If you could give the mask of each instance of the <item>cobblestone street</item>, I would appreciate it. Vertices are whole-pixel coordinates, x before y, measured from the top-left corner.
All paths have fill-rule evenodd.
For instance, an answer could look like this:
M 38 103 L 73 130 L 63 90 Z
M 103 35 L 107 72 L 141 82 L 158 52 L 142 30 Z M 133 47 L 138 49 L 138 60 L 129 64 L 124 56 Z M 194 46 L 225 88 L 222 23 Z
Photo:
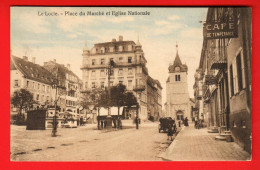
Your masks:
M 199 129 L 195 129 L 193 123 L 188 127 L 184 127 L 173 142 L 166 151 L 166 152 L 160 155 L 163 159 L 173 161 L 228 161 L 232 161 L 251 160 L 250 155 L 240 147 L 234 142 L 218 141 L 214 138 L 219 134 L 215 133 L 208 133 L 207 128 Z
M 72 129 L 68 128 L 58 128 L 58 137 L 51 137 L 51 130 L 25 130 L 26 126 L 11 126 L 11 160 L 16 161 L 161 161 L 161 158 L 156 157 L 161 153 L 164 152 L 171 142 L 167 140 L 167 133 L 158 133 L 158 123 L 141 123 L 139 130 L 136 130 L 134 125 L 130 123 L 124 126 L 123 130 L 107 132 L 104 130 L 96 130 L 96 125 L 88 125 Z

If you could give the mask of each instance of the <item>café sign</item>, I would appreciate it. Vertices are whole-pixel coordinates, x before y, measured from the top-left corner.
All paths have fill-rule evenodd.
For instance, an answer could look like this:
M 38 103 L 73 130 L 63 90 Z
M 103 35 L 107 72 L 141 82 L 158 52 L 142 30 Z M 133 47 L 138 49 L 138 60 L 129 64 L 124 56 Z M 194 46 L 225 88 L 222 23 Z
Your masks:
M 232 21 L 228 21 L 216 22 L 207 22 L 204 24 L 203 33 L 205 38 L 208 39 L 212 39 L 229 38 L 234 38 L 238 37 L 238 28 L 236 20 Z

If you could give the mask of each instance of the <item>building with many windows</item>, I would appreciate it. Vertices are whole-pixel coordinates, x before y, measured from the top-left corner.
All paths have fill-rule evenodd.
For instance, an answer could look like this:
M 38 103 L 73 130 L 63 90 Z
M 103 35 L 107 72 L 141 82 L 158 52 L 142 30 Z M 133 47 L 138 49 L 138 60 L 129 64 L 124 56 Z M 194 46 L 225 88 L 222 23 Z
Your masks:
M 82 84 L 81 81 L 76 74 L 72 72 L 70 68 L 70 64 L 67 64 L 67 68 L 62 64 L 57 63 L 56 60 L 45 62 L 44 63 L 44 68 L 52 73 L 54 77 L 56 77 L 59 81 L 61 86 L 57 89 L 57 98 L 58 102 L 57 103 L 60 108 L 60 111 L 63 112 L 68 111 L 75 114 L 75 117 L 80 116 L 80 92 Z
M 147 86 L 148 70 L 146 66 L 147 61 L 146 61 L 142 47 L 138 39 L 137 44 L 133 41 L 124 41 L 122 36 L 119 36 L 118 42 L 115 38 L 111 42 L 107 42 L 94 44 L 94 47 L 89 50 L 86 45 L 84 48 L 82 56 L 83 56 L 82 70 L 83 80 L 83 92 L 90 91 L 96 88 L 103 88 L 108 85 L 108 83 L 112 86 L 121 83 L 125 85 L 129 91 L 133 91 L 135 96 L 136 96 L 139 104 L 139 114 L 140 118 L 144 120 L 148 118 L 147 107 Z M 112 69 L 112 70 L 109 83 L 108 78 L 107 72 L 108 70 L 108 65 L 112 59 L 115 64 Z
M 168 71 L 169 69 L 169 76 L 166 82 L 166 105 L 165 103 L 166 115 L 167 117 L 171 117 L 176 120 L 182 120 L 187 117 L 190 121 L 191 119 L 191 111 L 190 100 L 188 91 L 187 76 L 188 72 L 188 68 L 186 64 L 182 64 L 178 52 L 178 45 L 176 45 L 176 50 L 177 50 L 175 59 L 173 64 L 169 66 Z
M 231 23 L 232 25 L 231 30 L 237 30 L 237 34 L 232 37 L 208 38 L 204 36 L 203 46 L 198 70 L 195 76 L 196 82 L 194 88 L 197 101 L 196 104 L 197 109 L 204 115 L 209 128 L 217 128 L 221 135 L 215 138 L 226 140 L 228 135 L 227 134 L 231 135 L 234 141 L 244 148 L 246 151 L 251 152 L 251 69 L 251 8 L 209 8 L 207 15 L 206 24 L 217 23 Z M 224 35 L 215 33 L 215 35 Z
M 11 55 L 10 72 L 11 72 L 10 79 L 11 79 L 10 86 L 11 97 L 14 92 L 15 91 L 19 89 L 24 88 L 31 92 L 33 95 L 33 99 L 39 104 L 34 104 L 31 109 L 35 109 L 47 106 L 48 105 L 52 104 L 54 95 L 54 91 L 52 89 L 53 82 L 55 78 L 50 72 L 41 66 L 37 64 L 35 64 L 35 60 L 34 56 L 32 62 L 28 61 L 28 57 L 26 55 L 22 58 L 21 58 Z M 14 109 L 16 108 L 11 108 Z
M 161 100 L 162 102 L 161 94 L 162 88 L 160 82 L 157 80 L 152 79 L 150 76 L 148 76 L 147 81 L 147 100 L 148 116 L 148 120 L 150 117 L 150 120 L 158 120 L 162 115 L 162 105 Z

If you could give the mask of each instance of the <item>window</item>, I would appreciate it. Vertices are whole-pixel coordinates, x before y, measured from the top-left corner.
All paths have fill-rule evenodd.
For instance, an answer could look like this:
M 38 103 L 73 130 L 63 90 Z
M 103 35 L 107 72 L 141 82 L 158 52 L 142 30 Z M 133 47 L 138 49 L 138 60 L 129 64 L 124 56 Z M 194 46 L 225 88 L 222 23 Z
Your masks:
M 95 70 L 92 70 L 91 75 L 93 78 L 96 74 Z
M 42 95 L 42 101 L 44 101 L 44 95 Z
M 39 100 L 39 94 L 37 94 L 36 99 L 37 100 Z
M 47 92 L 51 91 L 50 90 L 48 85 L 47 88 Z
M 47 96 L 46 99 L 47 103 L 49 100 L 49 96 Z
M 85 89 L 89 88 L 88 87 L 88 82 L 85 82 Z
M 233 75 L 232 73 L 233 77 L 233 84 L 234 94 L 237 93 L 237 73 L 236 64 L 236 60 L 233 60 L 232 65 L 232 69 Z
M 234 94 L 234 88 L 233 75 L 233 68 L 231 63 L 229 71 L 230 73 L 230 82 L 231 96 L 235 95 Z
M 30 84 L 28 80 L 26 83 L 26 87 L 29 87 L 29 83 Z
M 40 90 L 40 84 L 38 82 L 38 90 Z
M 43 84 L 42 89 L 45 93 L 45 85 L 44 86 Z
M 110 81 L 110 86 L 113 86 L 113 81 Z
M 32 88 L 35 89 L 35 83 L 33 81 L 32 86 Z
M 123 84 L 123 81 L 119 81 L 119 84 Z
M 128 80 L 128 88 L 131 89 L 132 89 L 132 80 Z
M 15 87 L 19 87 L 19 81 L 17 80 L 15 80 L 14 85 Z
M 100 85 L 102 89 L 105 88 L 105 83 L 103 82 L 102 81 Z
M 92 59 L 92 65 L 95 65 L 96 64 L 96 60 L 94 59 Z
M 123 62 L 123 57 L 119 57 L 119 62 L 123 63 L 121 62 Z
M 133 68 L 128 68 L 128 74 L 131 75 L 133 74 L 132 69 Z
M 238 87 L 238 91 L 241 91 L 243 87 L 242 75 L 242 71 L 241 58 L 241 54 L 240 52 L 236 58 L 237 69 L 237 73 Z
M 100 76 L 105 76 L 105 70 L 100 70 Z
M 118 72 L 118 75 L 123 75 L 123 69 L 121 67 Z
M 181 81 L 180 75 L 175 75 L 175 81 Z
M 100 64 L 103 65 L 105 64 L 105 59 L 101 59 Z
M 132 63 L 132 57 L 128 57 L 128 63 Z
M 92 82 L 92 89 L 96 88 L 96 86 L 95 82 Z

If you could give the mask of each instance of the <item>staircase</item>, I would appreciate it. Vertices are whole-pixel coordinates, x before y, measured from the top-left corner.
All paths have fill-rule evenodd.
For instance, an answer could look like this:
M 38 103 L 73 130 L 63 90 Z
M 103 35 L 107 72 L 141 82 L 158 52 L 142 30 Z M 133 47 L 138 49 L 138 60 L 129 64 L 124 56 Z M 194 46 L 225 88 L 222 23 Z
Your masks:
M 218 128 L 219 127 L 214 127 L 210 129 L 209 128 L 208 133 L 219 133 Z
M 221 131 L 221 128 L 220 131 L 219 135 L 215 137 L 215 140 L 220 140 L 230 142 L 232 142 L 232 138 L 231 131 L 230 130 L 226 131 L 228 130 L 223 131 L 225 130 Z

